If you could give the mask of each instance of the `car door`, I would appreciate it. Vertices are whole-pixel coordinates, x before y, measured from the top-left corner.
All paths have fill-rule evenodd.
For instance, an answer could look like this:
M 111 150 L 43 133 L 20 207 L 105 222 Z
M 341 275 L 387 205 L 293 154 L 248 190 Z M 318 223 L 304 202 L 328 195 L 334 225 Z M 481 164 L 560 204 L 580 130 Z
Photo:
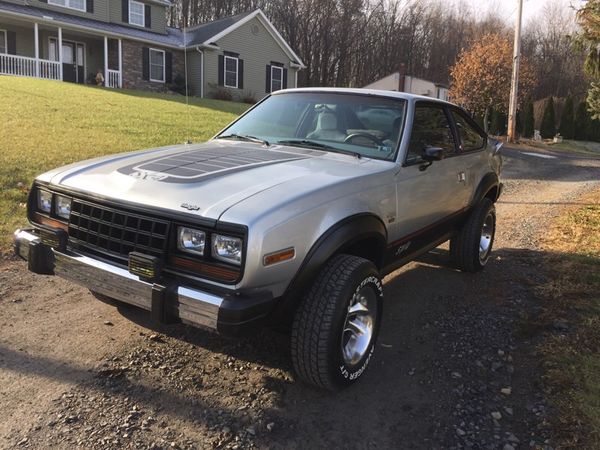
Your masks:
M 442 233 L 443 225 L 465 209 L 468 201 L 468 194 L 465 184 L 465 170 L 463 158 L 458 158 L 459 143 L 448 108 L 443 103 L 419 101 L 415 106 L 410 133 L 410 140 L 403 164 L 396 176 L 398 218 L 393 233 L 394 239 L 401 247 L 401 252 L 408 252 L 408 246 L 414 251 L 436 239 L 438 234 Z M 421 157 L 426 146 L 442 148 L 444 152 L 444 159 L 429 164 Z
M 485 150 L 487 142 L 487 137 L 484 131 L 474 122 L 472 118 L 461 109 L 453 107 L 451 110 L 451 115 L 454 122 L 456 132 L 459 142 L 459 158 L 463 160 L 462 164 L 465 170 L 465 181 L 467 201 L 470 201 L 474 193 L 478 183 L 482 178 L 489 167 Z

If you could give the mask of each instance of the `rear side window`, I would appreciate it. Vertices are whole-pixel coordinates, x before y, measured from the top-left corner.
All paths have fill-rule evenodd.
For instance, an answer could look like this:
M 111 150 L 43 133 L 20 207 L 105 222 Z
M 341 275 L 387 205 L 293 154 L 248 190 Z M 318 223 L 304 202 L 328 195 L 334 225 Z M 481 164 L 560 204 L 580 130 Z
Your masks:
M 425 147 L 435 147 L 442 148 L 447 156 L 454 154 L 456 149 L 455 142 L 446 112 L 443 107 L 431 105 L 417 105 L 415 109 L 413 124 L 406 162 L 408 164 L 418 163 L 423 160 L 421 156 Z
M 462 112 L 453 110 L 452 112 L 461 142 L 461 151 L 466 152 L 483 149 L 485 142 L 485 137 L 471 124 L 469 119 Z

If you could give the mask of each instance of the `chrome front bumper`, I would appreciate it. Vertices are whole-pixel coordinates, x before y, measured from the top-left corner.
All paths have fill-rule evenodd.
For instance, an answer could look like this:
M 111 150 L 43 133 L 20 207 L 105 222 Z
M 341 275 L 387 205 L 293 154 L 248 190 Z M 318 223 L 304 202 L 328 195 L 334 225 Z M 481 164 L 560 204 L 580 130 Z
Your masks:
M 137 276 L 122 268 L 82 255 L 69 251 L 62 252 L 42 244 L 40 237 L 27 230 L 17 230 L 14 235 L 15 253 L 26 260 L 31 261 L 32 257 L 31 252 L 34 247 L 39 247 L 50 259 L 51 273 L 66 279 L 111 298 L 151 311 L 156 307 L 157 292 L 165 292 L 165 287 L 143 281 Z M 219 311 L 224 301 L 224 297 L 182 286 L 174 286 L 168 293 L 168 300 L 166 304 L 167 313 L 171 316 L 175 317 L 188 324 L 213 329 L 218 329 Z

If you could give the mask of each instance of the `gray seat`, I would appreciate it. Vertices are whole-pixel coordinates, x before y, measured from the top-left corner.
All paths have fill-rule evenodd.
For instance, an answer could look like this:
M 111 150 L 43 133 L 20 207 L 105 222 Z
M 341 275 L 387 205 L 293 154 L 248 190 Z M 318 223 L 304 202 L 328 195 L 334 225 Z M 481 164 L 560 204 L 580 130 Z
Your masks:
M 327 140 L 342 141 L 346 138 L 346 134 L 338 130 L 338 121 L 336 116 L 333 112 L 327 111 L 319 114 L 317 121 L 317 125 L 315 130 L 307 135 L 307 139 L 322 139 Z

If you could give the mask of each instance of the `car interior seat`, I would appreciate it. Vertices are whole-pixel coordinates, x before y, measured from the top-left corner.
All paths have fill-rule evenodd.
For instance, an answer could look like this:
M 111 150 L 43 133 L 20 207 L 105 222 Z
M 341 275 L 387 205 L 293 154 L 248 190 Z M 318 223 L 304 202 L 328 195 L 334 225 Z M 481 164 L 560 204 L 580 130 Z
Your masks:
M 338 120 L 336 114 L 330 111 L 324 111 L 319 114 L 317 121 L 316 129 L 307 135 L 307 139 L 322 139 L 327 140 L 342 141 L 346 138 L 346 134 L 341 132 L 338 128 Z

